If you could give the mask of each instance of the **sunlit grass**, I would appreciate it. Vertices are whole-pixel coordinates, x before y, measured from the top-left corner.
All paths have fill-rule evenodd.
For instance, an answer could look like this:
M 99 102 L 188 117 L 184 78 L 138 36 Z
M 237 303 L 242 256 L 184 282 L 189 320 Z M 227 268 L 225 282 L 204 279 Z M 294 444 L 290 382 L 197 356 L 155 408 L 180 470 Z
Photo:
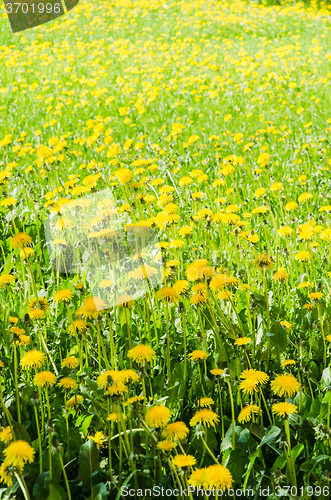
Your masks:
M 256 2 L 82 2 L 63 19 L 13 36 L 4 13 L 1 23 L 0 127 L 1 327 L 1 471 L 3 498 L 95 498 L 120 498 L 121 486 L 148 488 L 162 484 L 169 488 L 193 486 L 224 488 L 268 487 L 275 495 L 278 486 L 291 485 L 311 497 L 309 487 L 320 488 L 321 498 L 330 498 L 322 473 L 330 468 L 330 278 L 330 168 L 331 96 L 330 7 L 328 3 Z M 52 211 L 64 216 L 64 204 L 110 187 L 122 223 L 152 227 L 158 235 L 159 261 L 166 268 L 163 284 L 136 301 L 128 296 L 112 308 L 95 308 L 88 282 L 81 275 L 58 274 L 49 261 L 43 224 Z M 101 220 L 97 230 L 107 227 Z M 66 241 L 56 242 L 64 250 Z

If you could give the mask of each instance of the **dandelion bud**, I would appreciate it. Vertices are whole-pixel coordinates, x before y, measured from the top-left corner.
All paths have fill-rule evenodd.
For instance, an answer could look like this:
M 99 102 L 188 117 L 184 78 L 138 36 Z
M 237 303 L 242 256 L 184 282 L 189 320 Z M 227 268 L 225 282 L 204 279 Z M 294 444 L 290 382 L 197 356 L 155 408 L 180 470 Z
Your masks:
M 279 443 L 280 447 L 282 447 L 286 445 L 287 447 L 288 443 L 288 439 L 286 433 L 284 433 L 286 432 L 282 433 L 279 439 Z
M 122 402 L 123 398 L 121 394 L 113 394 L 111 395 L 112 401 L 115 404 L 120 404 Z
M 38 393 L 37 391 L 33 391 L 33 392 L 30 398 L 30 403 L 33 407 L 39 405 L 40 403 L 39 396 L 38 398 Z
M 282 473 L 281 469 L 277 468 L 273 473 L 272 471 L 272 476 L 274 480 L 277 485 L 281 484 L 286 478 L 286 476 Z
M 138 374 L 139 378 L 145 377 L 147 374 L 147 373 L 144 366 L 141 366 L 138 371 Z
M 46 424 L 46 433 L 52 433 L 54 430 L 54 426 L 52 418 L 51 420 L 50 418 Z
M 63 451 L 63 447 L 56 436 L 53 436 L 52 441 L 52 445 L 58 453 L 62 453 Z
M 206 431 L 205 427 L 201 424 L 199 424 L 195 427 L 195 431 L 196 435 L 199 439 L 204 437 L 206 432 Z
M 13 334 L 11 338 L 11 342 L 16 344 L 17 343 L 18 343 L 20 339 L 18 334 L 14 333 Z
M 113 379 L 110 374 L 109 376 L 108 374 L 106 382 L 106 387 L 110 387 L 113 383 Z

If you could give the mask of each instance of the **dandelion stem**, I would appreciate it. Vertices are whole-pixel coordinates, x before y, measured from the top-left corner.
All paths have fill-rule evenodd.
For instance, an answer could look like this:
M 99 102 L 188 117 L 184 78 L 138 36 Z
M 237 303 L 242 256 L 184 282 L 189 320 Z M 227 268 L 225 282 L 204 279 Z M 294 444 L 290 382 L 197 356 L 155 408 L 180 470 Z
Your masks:
M 52 430 L 50 429 L 51 421 L 51 409 L 49 399 L 48 387 L 46 387 L 45 390 L 47 406 L 48 414 L 48 428 L 49 448 L 49 475 L 51 481 L 53 477 L 52 464 Z M 51 486 L 50 484 L 50 490 L 51 488 L 52 484 Z
M 169 307 L 167 302 L 166 304 L 166 330 L 167 350 L 166 357 L 167 371 L 168 383 L 170 386 L 170 375 L 171 371 L 170 360 L 170 347 L 169 328 Z
M 42 474 L 43 468 L 42 451 L 42 447 L 40 431 L 38 414 L 36 404 L 34 404 L 34 409 L 36 425 L 37 429 L 38 439 L 39 455 L 39 459 L 40 463 L 39 464 L 39 468 L 40 474 Z
M 75 336 L 78 349 L 79 353 L 80 365 L 80 369 L 82 372 L 83 368 L 83 362 L 82 351 L 79 340 L 78 336 L 77 329 L 75 326 L 74 321 L 72 316 L 71 311 L 67 303 L 65 303 L 70 319 L 73 329 Z
M 218 460 L 216 458 L 210 449 L 205 440 L 203 436 L 201 438 L 205 447 L 210 455 L 212 457 L 216 464 L 219 464 Z
M 17 412 L 18 418 L 18 422 L 21 423 L 21 419 L 20 402 L 18 386 L 18 376 L 17 357 L 17 346 L 15 340 L 14 343 L 14 378 L 15 382 L 16 398 Z
M 67 442 L 67 449 L 66 453 L 68 458 L 70 457 L 70 441 L 69 424 L 68 419 L 67 400 L 67 393 L 65 389 L 64 398 L 64 407 L 66 424 Z
M 28 489 L 24 480 L 22 476 L 20 476 L 14 471 L 15 476 L 19 484 L 25 499 L 26 500 L 30 500 L 30 496 L 28 490 Z
M 284 422 L 284 426 L 287 437 L 288 443 L 288 461 L 291 478 L 291 485 L 293 486 L 297 486 L 296 476 L 295 472 L 295 468 L 293 458 L 291 447 L 290 436 L 290 430 L 288 418 L 285 418 Z M 286 449 L 285 452 L 286 454 Z
M 227 379 L 228 386 L 229 390 L 231 406 L 232 424 L 232 448 L 234 451 L 235 447 L 235 417 L 234 404 L 232 391 L 231 384 L 229 379 Z

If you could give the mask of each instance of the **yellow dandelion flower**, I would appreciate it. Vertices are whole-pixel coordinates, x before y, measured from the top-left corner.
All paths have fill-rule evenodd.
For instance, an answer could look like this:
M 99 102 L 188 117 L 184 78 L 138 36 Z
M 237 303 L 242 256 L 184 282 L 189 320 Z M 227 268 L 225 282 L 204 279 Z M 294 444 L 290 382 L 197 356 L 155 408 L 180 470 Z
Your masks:
M 106 388 L 113 384 L 118 384 L 122 382 L 123 382 L 123 377 L 120 371 L 114 370 L 107 370 L 97 378 L 97 385 L 105 390 L 106 390 Z
M 283 368 L 287 366 L 294 365 L 295 363 L 295 361 L 291 359 L 287 359 L 285 360 L 281 363 L 281 367 Z
M 171 411 L 165 406 L 161 404 L 159 404 L 149 409 L 146 414 L 145 420 L 148 426 L 154 428 L 159 428 L 164 426 L 167 424 L 171 417 Z
M 208 264 L 208 260 L 206 259 L 200 259 L 195 262 L 189 265 L 186 270 L 185 274 L 188 280 L 192 282 L 206 278 L 208 278 L 212 277 L 213 273 L 213 269 Z
M 17 249 L 17 248 L 21 249 L 27 246 L 32 242 L 32 238 L 28 234 L 21 232 L 16 234 L 12 237 L 11 244 L 12 248 Z
M 325 295 L 321 292 L 316 292 L 308 294 L 308 298 L 311 299 L 315 299 L 317 300 L 323 298 L 323 295 Z
M 288 333 L 292 328 L 292 324 L 289 322 L 285 320 L 281 321 L 280 322 L 280 323 L 286 330 Z
M 156 354 L 154 350 L 150 346 L 142 344 L 136 346 L 129 350 L 127 356 L 134 361 L 140 365 L 142 365 L 148 361 L 150 362 L 154 359 L 156 358 Z
M 209 355 L 209 354 L 202 350 L 195 350 L 189 354 L 187 355 L 193 360 L 202 360 L 206 359 Z
M 225 274 L 216 274 L 218 275 L 214 276 L 210 282 L 209 286 L 213 291 L 217 291 L 225 288 L 228 282 L 228 276 Z
M 256 257 L 254 262 L 255 266 L 261 269 L 265 269 L 268 270 L 272 267 L 273 263 L 272 259 L 265 253 L 260 255 L 259 255 Z
M 202 479 L 202 486 L 206 489 L 212 490 L 212 488 L 225 490 L 231 488 L 233 481 L 232 475 L 230 471 L 224 466 L 219 464 L 215 464 L 210 466 L 205 469 Z
M 309 261 L 310 259 L 310 253 L 307 251 L 300 251 L 293 257 L 297 260 L 301 262 Z
M 0 478 L 2 483 L 6 483 L 7 486 L 12 486 L 13 482 L 13 477 L 15 477 L 15 471 L 18 475 L 22 475 L 22 471 L 20 467 L 16 466 L 14 467 L 11 465 L 5 460 L 2 464 L 0 468 Z
M 289 202 L 288 202 L 285 207 L 285 210 L 290 211 L 292 211 L 298 208 L 298 203 L 297 203 L 293 201 Z
M 289 237 L 292 233 L 293 235 L 294 231 L 291 227 L 287 226 L 284 226 L 280 228 L 277 233 L 278 233 L 279 236 L 284 237 Z
M 283 374 L 278 376 L 272 381 L 271 385 L 271 389 L 276 395 L 281 396 L 289 397 L 294 395 L 298 392 L 300 387 L 299 383 L 293 375 L 289 374 Z
M 306 192 L 307 193 L 302 193 L 298 198 L 298 202 L 301 203 L 309 200 L 313 198 L 313 194 L 312 196 L 311 194 Z
M 11 443 L 3 452 L 5 456 L 8 466 L 18 466 L 23 468 L 26 462 L 31 463 L 33 462 L 35 452 L 29 443 L 23 440 L 16 440 Z
M 189 282 L 186 280 L 180 280 L 173 284 L 173 289 L 175 289 L 179 296 L 180 295 L 186 293 L 186 292 L 189 287 Z
M 259 391 L 259 384 L 257 380 L 253 378 L 245 378 L 239 385 L 239 389 L 243 391 L 245 395 L 246 394 L 252 394 Z
M 61 364 L 62 367 L 65 367 L 71 369 L 77 368 L 79 366 L 79 362 L 77 358 L 73 356 L 69 356 L 71 357 L 64 358 Z
M 299 284 L 297 288 L 299 289 L 304 288 L 311 286 L 313 285 L 308 281 L 303 281 L 303 282 Z
M 56 382 L 56 376 L 51 372 L 47 371 L 44 371 L 37 373 L 34 378 L 34 384 L 38 387 L 44 388 L 45 387 L 52 387 Z
M 214 405 L 214 401 L 213 399 L 208 397 L 203 397 L 205 398 L 200 398 L 198 401 L 198 405 L 201 407 L 207 407 L 212 405 L 213 403 Z
M 122 395 L 123 393 L 128 391 L 127 387 L 121 382 L 119 381 L 114 384 L 110 385 L 106 387 L 105 391 L 112 396 L 117 395 Z
M 178 300 L 179 298 L 179 294 L 176 288 L 167 286 L 162 288 L 156 292 L 155 296 L 157 300 L 164 300 L 165 302 L 172 303 Z
M 271 191 L 276 192 L 283 190 L 284 188 L 283 184 L 279 182 L 276 182 L 272 184 L 270 188 Z
M 288 418 L 290 414 L 297 413 L 297 406 L 293 404 L 286 402 L 281 402 L 273 404 L 272 408 L 272 412 L 277 415 L 281 416 L 283 418 Z
M 190 421 L 190 426 L 193 427 L 197 425 L 197 424 L 201 424 L 206 426 L 208 427 L 213 426 L 213 427 L 219 422 L 219 418 L 217 414 L 211 410 L 209 409 L 203 409 L 198 411 L 197 411 Z
M 144 396 L 135 396 L 128 398 L 128 399 L 125 404 L 128 405 L 134 405 L 141 404 L 144 400 L 145 399 Z
M 21 328 L 14 326 L 10 328 L 10 331 L 15 334 L 18 335 L 20 335 L 25 334 L 25 330 Z
M 216 368 L 211 370 L 210 369 L 210 373 L 215 376 L 218 377 L 222 376 L 224 372 L 224 369 Z
M 39 297 L 38 298 L 38 302 L 36 298 L 31 299 L 29 303 L 29 309 L 31 310 L 35 309 L 39 309 L 43 311 L 47 311 L 49 308 L 49 307 L 47 299 Z
M 178 440 L 185 439 L 189 433 L 189 430 L 185 423 L 181 421 L 179 421 L 168 424 L 165 428 L 162 435 L 167 440 Z
M 82 404 L 84 399 L 83 396 L 79 395 L 75 395 L 66 402 L 66 406 L 69 408 L 78 406 Z
M 239 389 L 243 390 L 246 395 L 247 393 L 252 394 L 259 391 L 259 386 L 265 384 L 269 380 L 269 376 L 263 372 L 253 369 L 243 371 L 240 377 L 244 379 L 239 385 Z
M 173 464 L 177 469 L 191 467 L 196 464 L 197 461 L 196 460 L 194 456 L 190 455 L 177 455 L 177 456 L 173 458 L 172 462 Z
M 302 308 L 303 309 L 312 310 L 316 308 L 316 305 L 313 304 L 308 302 L 309 303 L 304 304 Z
M 197 305 L 195 306 L 200 306 L 206 304 L 208 301 L 208 299 L 206 295 L 201 293 L 194 293 L 190 299 L 190 304 Z
M 170 451 L 175 448 L 176 448 L 177 444 L 175 442 L 171 441 L 170 441 L 164 440 L 166 441 L 162 441 L 158 442 L 157 447 L 159 449 L 166 452 L 169 451 Z
M 152 277 L 156 274 L 158 273 L 157 269 L 146 264 L 143 266 L 139 266 L 134 272 L 134 276 L 138 279 L 146 279 Z
M 258 414 L 260 415 L 262 413 L 260 408 L 256 405 L 246 405 L 240 412 L 238 416 L 238 422 L 241 423 L 245 423 L 250 421 L 252 417 L 253 414 Z
M 27 346 L 31 344 L 31 340 L 29 336 L 25 335 L 19 335 L 19 339 L 16 341 L 19 346 Z
M 21 249 L 20 254 L 23 259 L 27 260 L 35 253 L 33 249 L 29 247 L 28 247 Z
M 86 298 L 80 308 L 76 311 L 76 315 L 82 315 L 85 319 L 88 318 L 96 318 L 102 314 L 102 310 L 109 308 L 109 305 L 106 303 L 100 298 L 96 296 L 93 296 Z
M 68 289 L 63 289 L 59 291 L 54 295 L 54 301 L 57 302 L 69 302 L 69 301 L 74 295 L 72 291 Z
M 36 320 L 40 319 L 45 318 L 47 312 L 39 308 L 36 308 L 28 311 L 30 312 L 28 313 L 31 319 L 36 319 Z
M 281 267 L 279 267 L 277 271 L 274 274 L 272 278 L 275 281 L 280 281 L 280 282 L 284 281 L 288 279 L 288 274 L 285 268 Z
M 124 369 L 120 371 L 120 375 L 121 379 L 124 383 L 129 383 L 130 381 L 137 382 L 140 380 L 139 376 L 134 370 L 130 369 Z
M 258 383 L 263 385 L 264 384 L 269 380 L 269 376 L 265 373 L 261 371 L 254 369 L 247 369 L 249 370 L 245 370 L 241 373 L 240 377 L 244 379 L 250 378 L 254 378 L 257 382 Z
M 132 174 L 131 170 L 130 170 L 126 168 L 122 168 L 118 170 L 114 174 L 121 184 L 125 184 L 131 181 L 132 177 L 133 174 Z
M 23 357 L 20 362 L 24 370 L 25 369 L 36 368 L 40 368 L 44 363 L 46 358 L 45 354 L 37 350 L 31 350 L 26 353 Z
M 102 432 L 104 431 L 97 431 L 94 436 L 87 436 L 89 437 L 96 443 L 97 447 L 99 450 L 105 446 L 106 435 Z
M 133 298 L 130 295 L 126 294 L 122 294 L 124 295 L 119 295 L 116 299 L 115 304 L 120 308 L 129 308 L 133 307 L 134 303 L 134 302 Z
M 78 385 L 75 380 L 70 377 L 63 377 L 58 383 L 57 385 L 61 388 L 63 388 L 67 390 L 74 390 L 76 389 Z
M 0 276 L 0 288 L 4 286 L 6 286 L 11 285 L 15 283 L 15 277 L 12 275 L 8 274 L 4 274 Z
M 77 319 L 72 322 L 74 323 L 70 325 L 68 329 L 71 334 L 74 334 L 76 329 L 79 333 L 83 333 L 87 330 L 90 325 L 85 320 L 81 319 Z
M 0 441 L 4 442 L 5 444 L 9 443 L 12 439 L 12 434 L 11 430 L 9 426 L 5 427 L 7 428 L 2 428 L 1 432 L 0 433 Z
M 202 469 L 198 469 L 194 470 L 188 480 L 189 485 L 192 486 L 200 488 L 202 487 L 202 485 L 204 474 L 206 469 L 204 468 Z
M 251 343 L 251 338 L 249 337 L 244 337 L 237 339 L 234 343 L 235 345 L 239 346 L 243 346 L 247 345 L 250 341 Z
M 116 422 L 120 421 L 119 415 L 117 413 L 113 412 L 114 413 L 108 414 L 107 419 L 107 421 Z

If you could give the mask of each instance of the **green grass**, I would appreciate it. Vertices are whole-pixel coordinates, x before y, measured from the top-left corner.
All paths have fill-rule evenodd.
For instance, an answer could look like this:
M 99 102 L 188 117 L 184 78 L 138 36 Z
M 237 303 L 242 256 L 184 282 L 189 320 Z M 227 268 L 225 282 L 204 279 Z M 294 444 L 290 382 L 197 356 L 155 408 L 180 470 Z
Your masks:
M 278 486 L 289 485 L 300 488 L 300 498 L 330 498 L 324 473 L 330 470 L 330 296 L 330 168 L 331 97 L 330 4 L 325 2 L 167 2 L 124 1 L 116 2 L 82 2 L 64 18 L 13 36 L 4 9 L 1 20 L 0 73 L 0 229 L 1 233 L 0 284 L 2 347 L 2 427 L 10 425 L 16 437 L 32 443 L 35 459 L 16 472 L 25 482 L 13 475 L 13 486 L 2 484 L 0 500 L 12 498 L 58 499 L 115 498 L 127 481 L 132 487 L 149 488 L 159 484 L 172 488 L 186 486 L 194 468 L 211 467 L 217 461 L 231 472 L 234 488 L 270 487 L 271 499 L 278 498 Z M 49 263 L 43 225 L 52 210 L 61 213 L 61 204 L 110 187 L 121 213 L 121 222 L 146 225 L 158 232 L 163 262 L 169 268 L 159 291 L 137 300 L 131 308 L 112 307 L 98 318 L 85 315 L 90 326 L 83 332 L 69 333 L 72 322 L 83 314 L 79 309 L 90 293 L 88 281 L 79 289 L 80 276 L 58 276 Z M 40 402 L 34 410 L 35 371 L 22 370 L 21 359 L 32 347 L 46 354 L 42 370 L 73 377 L 78 386 L 65 397 L 83 396 L 82 405 L 65 410 L 63 389 L 54 385 L 48 390 L 38 389 Z M 166 405 L 172 412 L 172 421 L 184 421 L 190 432 L 176 449 L 197 459 L 193 469 L 175 469 L 171 461 L 177 452 L 157 449 L 166 422 L 153 428 L 150 410 L 156 403 Z M 283 373 L 292 374 L 301 386 L 287 393 L 287 400 L 297 408 L 288 421 L 272 413 L 273 405 L 285 400 L 270 382 Z M 111 367 L 115 378 L 120 370 L 134 368 L 141 380 L 127 384 L 120 395 L 108 394 L 98 376 Z M 190 424 L 203 397 L 212 397 L 211 409 L 220 419 L 207 430 Z M 241 374 L 251 367 L 267 373 L 268 383 L 245 394 Z M 157 356 L 141 366 L 127 355 L 133 346 L 144 343 L 153 348 Z M 34 254 L 27 260 L 12 245 L 12 237 L 19 232 L 29 233 Z M 29 345 L 14 345 L 20 334 L 9 324 L 9 316 L 18 318 L 18 325 L 29 337 Z M 48 301 L 47 315 L 35 319 L 36 295 Z M 8 460 L 4 435 L 0 434 L 1 479 Z M 251 402 L 263 412 L 243 420 L 241 410 Z M 74 292 L 67 305 L 53 299 L 59 289 Z M 77 356 L 78 366 L 73 370 L 60 365 L 66 356 Z M 139 405 L 124 406 L 126 399 L 135 395 L 147 398 Z M 195 362 L 188 354 L 203 349 L 209 357 Z M 50 460 L 49 443 L 54 436 L 63 447 L 55 446 Z M 217 367 L 225 371 L 219 379 L 209 371 Z M 54 423 L 53 431 L 46 427 L 49 411 Z M 197 279 L 190 278 L 189 265 L 197 270 Z M 116 414 L 118 422 L 107 420 L 108 414 Z M 227 486 L 219 477 L 214 486 Z M 244 348 L 236 341 L 248 337 Z M 50 469 L 53 483 L 47 483 Z

